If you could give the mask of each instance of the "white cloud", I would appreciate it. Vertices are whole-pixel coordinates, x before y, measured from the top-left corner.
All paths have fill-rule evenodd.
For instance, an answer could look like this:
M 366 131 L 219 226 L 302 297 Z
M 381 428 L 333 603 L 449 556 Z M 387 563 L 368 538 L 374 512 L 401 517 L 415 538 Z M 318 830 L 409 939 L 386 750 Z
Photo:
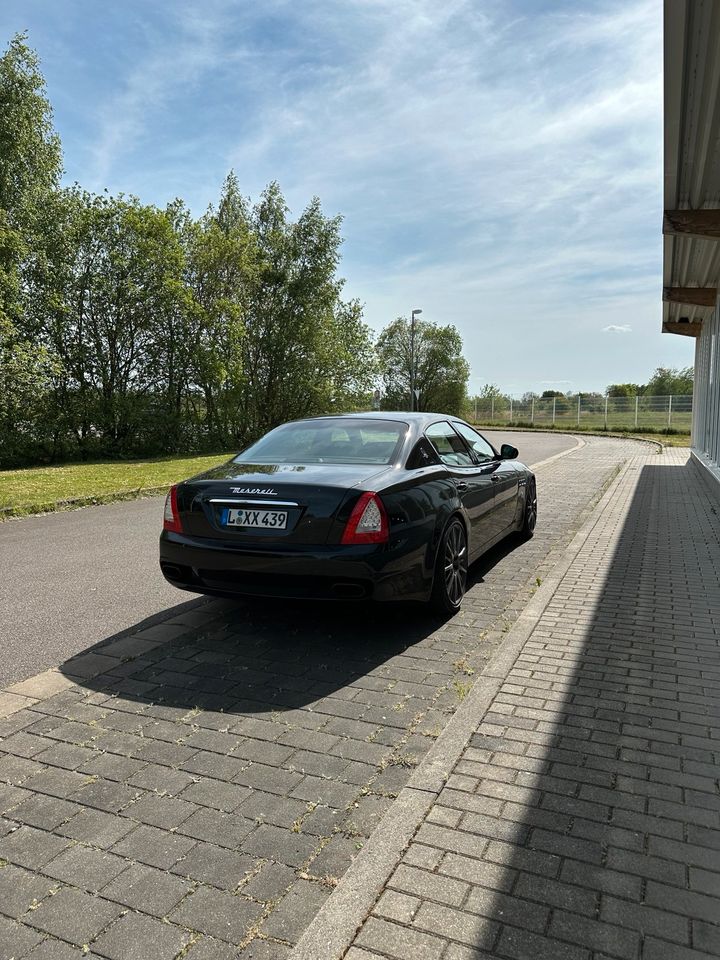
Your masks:
M 143 199 L 162 203 L 179 191 L 197 214 L 216 194 L 223 175 L 233 165 L 245 193 L 255 196 L 270 179 L 278 179 L 295 214 L 317 193 L 327 212 L 344 214 L 343 272 L 347 294 L 366 302 L 366 320 L 376 328 L 420 305 L 428 318 L 458 325 L 472 369 L 499 383 L 572 372 L 579 390 L 646 378 L 656 365 L 685 365 L 688 344 L 660 335 L 662 16 L 657 0 L 593 0 L 577 5 L 491 0 L 352 0 L 346 2 L 273 0 L 251 6 L 227 0 L 206 0 L 200 13 L 192 3 L 165 7 L 174 30 L 158 36 L 105 108 L 96 147 L 94 177 L 102 187 L 122 161 L 142 169 Z M 152 165 L 163 146 L 160 135 L 151 158 L 142 154 L 155 120 L 170 112 L 187 116 L 182 138 L 165 147 L 163 164 Z M 633 316 L 633 349 L 619 354 L 611 338 L 597 338 L 597 332 L 630 333 L 629 324 L 607 324 L 608 318 Z

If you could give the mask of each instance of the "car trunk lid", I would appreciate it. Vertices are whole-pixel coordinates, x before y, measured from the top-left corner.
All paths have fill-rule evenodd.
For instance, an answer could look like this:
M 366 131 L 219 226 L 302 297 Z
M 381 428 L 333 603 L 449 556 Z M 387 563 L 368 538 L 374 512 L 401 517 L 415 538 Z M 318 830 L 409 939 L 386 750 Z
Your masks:
M 367 486 L 389 468 L 375 464 L 246 464 L 231 461 L 181 484 L 178 490 L 178 505 L 184 533 L 191 535 L 268 548 L 275 544 L 326 544 L 336 516 L 355 488 Z

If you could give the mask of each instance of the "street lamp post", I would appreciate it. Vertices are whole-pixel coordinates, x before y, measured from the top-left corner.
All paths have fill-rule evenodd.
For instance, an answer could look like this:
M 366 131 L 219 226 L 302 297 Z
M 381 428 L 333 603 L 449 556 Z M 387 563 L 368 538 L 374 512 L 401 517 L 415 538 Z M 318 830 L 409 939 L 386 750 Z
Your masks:
M 422 309 L 413 309 L 411 312 L 411 332 L 410 355 L 410 375 L 411 413 L 415 410 L 415 323 L 416 316 L 422 314 Z

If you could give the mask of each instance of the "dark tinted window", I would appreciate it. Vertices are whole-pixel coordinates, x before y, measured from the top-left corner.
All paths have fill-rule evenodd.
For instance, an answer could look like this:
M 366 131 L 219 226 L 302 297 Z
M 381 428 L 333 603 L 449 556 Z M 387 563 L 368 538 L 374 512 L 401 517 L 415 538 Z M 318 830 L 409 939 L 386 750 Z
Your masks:
M 281 425 L 237 456 L 235 462 L 256 463 L 361 463 L 387 465 L 394 462 L 407 429 L 407 424 L 393 421 L 347 418 L 330 418 L 316 421 L 303 421 Z
M 425 430 L 426 436 L 437 452 L 442 462 L 451 466 L 473 466 L 473 460 L 464 442 L 448 422 L 443 421 L 432 425 Z
M 409 457 L 406 465 L 407 469 L 416 469 L 439 463 L 439 459 L 434 449 L 428 440 L 422 438 L 414 447 Z

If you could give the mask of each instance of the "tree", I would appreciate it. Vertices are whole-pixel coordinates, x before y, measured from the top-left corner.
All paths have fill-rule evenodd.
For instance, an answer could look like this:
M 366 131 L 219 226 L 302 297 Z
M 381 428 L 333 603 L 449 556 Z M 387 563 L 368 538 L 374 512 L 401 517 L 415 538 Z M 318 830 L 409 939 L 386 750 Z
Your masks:
M 607 396 L 613 398 L 632 398 L 636 396 L 642 395 L 645 388 L 641 385 L 632 383 L 622 383 L 620 384 L 610 384 L 606 389 Z
M 570 404 L 565 393 L 564 392 L 552 389 L 548 389 L 543 391 L 540 398 L 542 400 L 554 400 L 554 406 L 556 414 L 566 413 L 570 408 Z M 547 404 L 546 407 L 552 407 L 553 404 Z
M 341 296 L 344 281 L 336 276 L 340 257 L 340 217 L 324 217 L 318 198 L 314 198 L 294 224 L 289 220 L 287 206 L 277 183 L 270 184 L 250 213 L 250 226 L 255 247 L 252 273 L 249 277 L 243 357 L 242 417 L 237 422 L 238 439 L 244 443 L 286 420 L 352 407 L 371 390 L 375 374 L 372 339 L 357 302 L 343 302 Z
M 488 420 L 506 410 L 509 406 L 509 399 L 496 384 L 484 384 L 475 396 L 468 398 L 466 405 L 469 418 L 473 418 L 477 415 L 477 420 Z
M 425 321 L 416 321 L 414 342 L 415 364 L 415 389 L 419 391 L 416 409 L 440 411 L 459 416 L 465 406 L 469 366 L 462 355 L 462 338 L 453 325 L 441 326 Z M 405 409 L 410 407 L 411 359 L 411 332 L 409 320 L 400 316 L 381 332 L 377 345 L 378 365 L 384 388 L 383 409 Z
M 162 211 L 131 198 L 92 195 L 77 188 L 56 193 L 51 209 L 53 226 L 47 225 L 46 257 L 39 259 L 32 277 L 31 294 L 23 324 L 32 340 L 44 344 L 62 363 L 53 383 L 52 402 L 54 424 L 53 447 L 56 454 L 64 447 L 65 437 L 73 437 L 80 451 L 122 454 L 164 447 L 166 394 L 169 375 L 169 351 L 179 304 L 182 300 L 182 250 L 170 218 Z
M 24 260 L 32 246 L 36 214 L 48 193 L 57 186 L 61 172 L 61 156 L 60 143 L 52 125 L 52 111 L 45 92 L 45 83 L 39 68 L 38 56 L 25 44 L 26 34 L 17 34 L 0 59 L 0 298 L 0 312 L 13 319 L 19 311 L 20 274 Z
M 692 366 L 684 368 L 670 368 L 658 367 L 645 388 L 645 394 L 651 396 L 688 395 L 693 393 L 694 370 Z
M 52 127 L 52 115 L 37 57 L 25 43 L 25 34 L 17 34 L 0 59 L 0 446 L 3 462 L 9 464 L 19 456 L 26 456 L 36 439 L 33 414 L 40 418 L 39 411 L 50 373 L 56 367 L 53 357 L 24 336 L 17 323 L 22 319 L 27 266 L 38 243 L 37 217 L 50 193 L 57 185 L 61 170 L 60 142 Z

